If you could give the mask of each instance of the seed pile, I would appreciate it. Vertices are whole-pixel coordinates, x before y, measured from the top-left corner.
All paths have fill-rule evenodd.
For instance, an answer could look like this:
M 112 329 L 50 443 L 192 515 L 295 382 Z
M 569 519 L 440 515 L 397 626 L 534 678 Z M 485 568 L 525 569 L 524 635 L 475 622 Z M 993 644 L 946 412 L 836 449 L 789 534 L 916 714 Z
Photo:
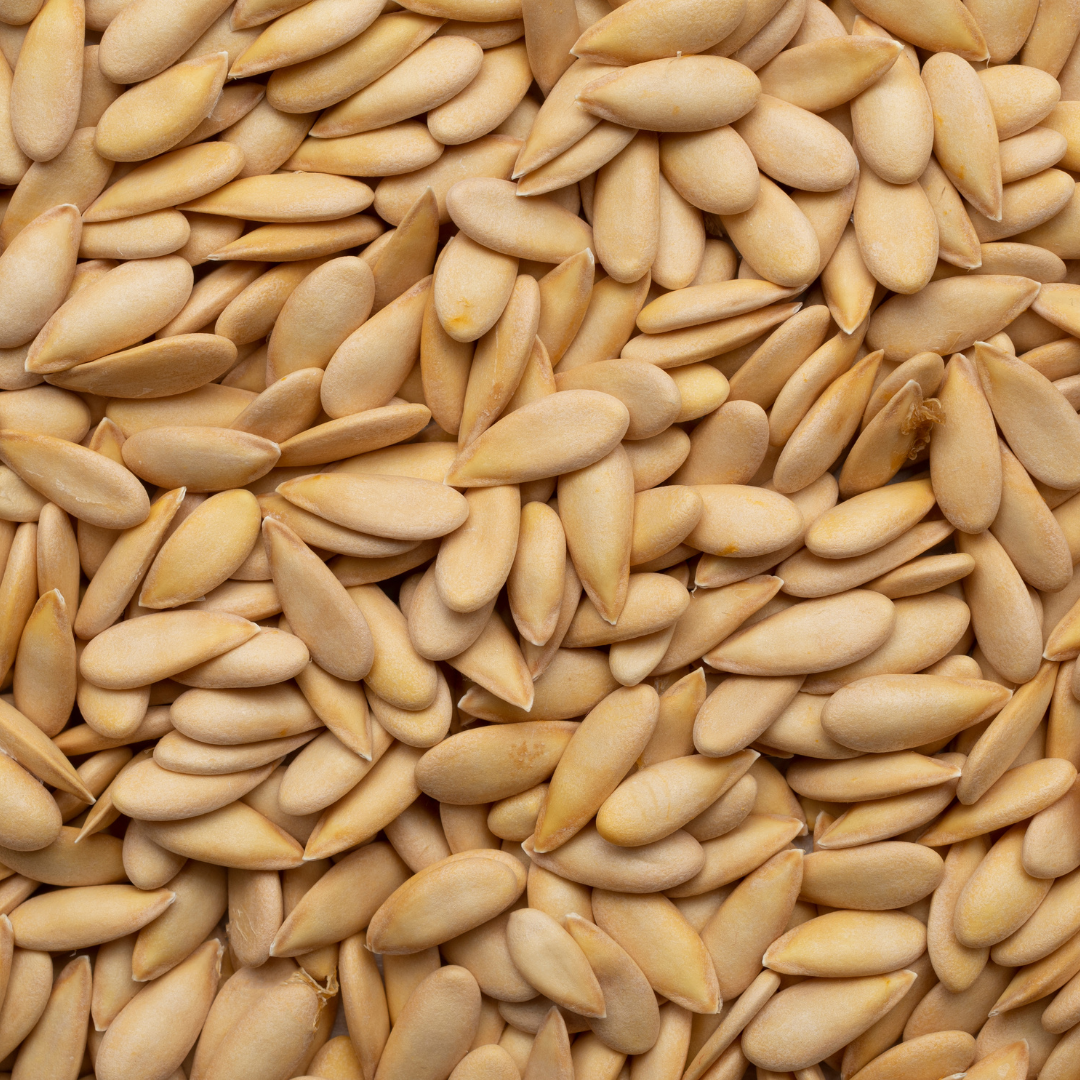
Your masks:
M 0 0 L 0 722 L 0 1078 L 13 1080 L 691 1080 L 943 1080 L 1077 1080 L 1080 1060 L 1080 415 L 1080 7 L 1063 0 L 404 0 Z

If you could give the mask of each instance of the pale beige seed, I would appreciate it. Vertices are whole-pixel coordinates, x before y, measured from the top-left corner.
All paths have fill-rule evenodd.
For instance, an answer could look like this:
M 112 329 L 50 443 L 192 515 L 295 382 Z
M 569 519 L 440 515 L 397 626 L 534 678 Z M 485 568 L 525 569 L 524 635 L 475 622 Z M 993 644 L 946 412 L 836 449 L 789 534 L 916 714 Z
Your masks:
M 752 108 L 759 94 L 759 84 L 743 67 L 732 61 L 706 55 L 667 60 L 656 60 L 616 71 L 588 84 L 576 97 L 579 103 L 603 119 L 632 128 L 684 131 L 707 130 L 731 123 Z M 685 103 L 692 93 L 693 100 L 689 110 Z
M 866 323 L 859 323 L 851 334 L 839 333 L 814 350 L 780 388 L 769 416 L 770 444 L 781 448 L 791 438 L 799 424 L 804 420 L 817 399 L 829 388 L 830 384 L 848 372 L 865 336 Z
M 224 492 L 205 501 L 172 534 L 158 553 L 149 569 L 140 594 L 140 605 L 151 608 L 176 607 L 185 602 L 201 598 L 229 577 L 248 556 L 259 535 L 260 520 L 257 502 L 249 492 Z M 213 547 L 215 554 L 213 561 L 207 561 L 207 552 Z
M 616 447 L 610 454 L 589 466 L 561 476 L 559 482 L 560 517 L 566 534 L 568 549 L 576 571 L 588 595 L 605 621 L 616 622 L 626 604 L 633 526 L 633 477 L 628 458 L 621 447 Z
M 507 944 L 514 963 L 531 984 L 555 1002 L 585 1015 L 603 1017 L 606 1013 L 604 995 L 585 954 L 572 936 L 549 915 L 537 910 L 526 908 L 512 913 L 507 924 Z
M 693 488 L 702 499 L 703 511 L 697 524 L 687 537 L 688 542 L 699 549 L 716 555 L 748 558 L 786 547 L 796 539 L 802 530 L 802 517 L 792 502 L 776 492 L 740 485 L 703 484 Z
M 901 751 L 880 755 L 875 758 L 858 757 L 847 761 L 800 761 L 792 766 L 789 783 L 798 794 L 825 801 L 833 801 L 832 797 L 844 791 L 857 800 L 884 798 L 944 783 L 959 776 L 959 765 L 908 751 Z
M 902 294 L 915 294 L 928 283 L 937 263 L 939 251 L 938 228 L 933 208 L 921 185 L 915 180 L 902 184 L 893 184 L 880 179 L 868 165 L 861 170 L 854 210 L 854 226 L 862 259 L 868 271 L 887 288 Z
M 275 19 L 236 60 L 230 72 L 230 77 L 239 78 L 302 61 L 329 51 L 353 38 L 370 24 L 378 12 L 369 5 L 351 7 L 324 1 L 313 10 L 302 12 L 289 11 L 299 6 L 291 3 L 285 10 L 281 20 Z M 252 21 L 240 20 L 236 27 L 254 25 Z
M 749 148 L 732 126 L 724 126 L 711 131 L 682 134 L 667 134 L 661 141 L 661 167 L 665 177 L 682 197 L 692 205 L 708 212 L 731 215 L 742 214 L 753 206 L 760 192 L 760 177 L 755 159 Z
M 817 977 L 853 977 L 882 974 L 906 966 L 917 959 L 926 948 L 926 928 L 917 918 L 897 912 L 871 912 L 837 911 L 820 916 L 789 931 L 774 941 L 766 951 L 763 961 L 766 967 L 783 973 Z
M 79 669 L 91 681 L 108 689 L 135 689 L 207 660 L 241 644 L 258 632 L 256 625 L 234 615 L 205 612 L 162 612 L 115 626 L 96 637 L 83 653 Z
M 263 532 L 269 545 L 271 571 L 290 625 L 308 648 L 315 660 L 331 674 L 341 678 L 354 679 L 368 673 L 372 663 L 371 635 L 363 617 L 349 601 L 341 585 L 289 527 L 269 517 L 263 524 Z
M 253 281 L 232 299 L 219 314 L 214 328 L 216 334 L 227 337 L 239 346 L 261 339 L 270 332 L 275 318 L 286 298 L 319 262 L 302 260 L 273 268 Z
M 374 284 L 370 269 L 362 260 L 343 256 L 314 269 L 296 287 L 286 300 L 275 322 L 269 339 L 267 363 L 274 376 L 281 377 L 294 370 L 311 366 L 324 368 L 336 349 L 366 318 L 374 293 Z
M 825 512 L 806 532 L 806 545 L 813 553 L 826 558 L 846 558 L 864 554 L 895 539 L 922 518 L 934 504 L 934 493 L 929 480 L 912 480 L 861 494 Z
M 172 151 L 135 169 L 111 187 L 85 213 L 88 221 L 110 221 L 149 212 L 189 201 L 217 188 L 238 174 L 243 165 L 243 151 L 227 143 L 218 142 L 202 144 Z
M 193 390 L 218 377 L 236 363 L 235 347 L 226 339 L 207 334 L 186 334 L 145 343 L 50 376 L 52 383 L 80 392 L 98 393 L 104 396 L 129 398 L 164 397 Z
M 1009 702 L 1009 692 L 988 681 L 950 678 L 945 676 L 894 674 L 860 678 L 837 690 L 826 706 L 821 720 L 825 730 L 843 744 L 866 751 L 887 752 L 926 745 L 995 715 Z M 898 717 L 911 715 L 914 699 L 919 701 L 919 722 L 910 728 Z M 868 715 L 876 714 L 875 722 L 868 724 Z
M 0 1010 L 0 1048 L 7 1050 L 9 1054 L 16 1049 L 38 1021 L 48 1002 L 53 983 L 52 958 L 45 952 L 15 948 L 12 956 L 5 1000 Z
M 327 366 L 321 392 L 323 408 L 334 418 L 387 404 L 396 393 L 419 355 L 421 324 L 431 280 L 430 276 L 416 283 L 348 337 L 338 348 Z
M 860 93 L 852 102 L 852 121 L 859 148 L 867 164 L 876 174 L 889 183 L 904 184 L 917 180 L 926 169 L 933 143 L 933 117 L 928 96 L 917 69 L 906 55 L 900 55 L 884 76 Z M 860 16 L 853 30 L 854 34 L 867 36 L 885 34 L 881 28 Z
M 680 407 L 681 395 L 669 376 L 654 365 L 636 361 L 616 359 L 583 364 L 555 376 L 557 390 L 589 389 L 609 394 L 623 402 L 630 413 L 630 424 L 625 437 L 633 440 L 650 438 L 664 430 L 676 419 Z
M 186 260 L 170 254 L 154 260 L 133 260 L 111 271 L 65 302 L 48 321 L 35 339 L 27 356 L 29 370 L 46 373 L 65 370 L 135 344 L 170 322 L 186 303 L 192 288 L 192 271 Z
M 630 143 L 597 172 L 592 214 L 595 248 L 598 259 L 610 276 L 624 284 L 639 280 L 655 259 L 659 237 L 659 143 L 654 135 L 639 132 Z
M 511 114 L 523 97 L 532 79 L 527 53 L 527 42 L 516 41 L 486 49 L 479 71 L 471 83 L 452 98 L 429 112 L 428 126 L 433 136 L 445 145 L 458 145 L 470 142 L 498 128 Z M 572 61 L 566 56 L 567 65 Z
M 868 345 L 885 349 L 885 360 L 901 360 L 928 349 L 944 355 L 968 348 L 978 340 L 986 340 L 1013 320 L 1029 306 L 1037 292 L 1037 283 L 1021 277 L 988 275 L 933 281 L 914 297 L 894 297 L 884 303 L 872 316 L 867 336 Z
M 1046 896 L 1052 880 L 1033 878 L 1024 871 L 1021 862 L 1024 827 L 1017 824 L 992 846 L 966 883 L 957 899 L 953 922 L 954 931 L 961 944 L 976 948 L 996 944 L 1020 927 Z
M 516 550 L 507 580 L 507 594 L 515 624 L 524 639 L 540 647 L 550 639 L 559 618 L 564 583 L 566 555 L 565 535 L 559 516 L 544 503 L 526 503 L 521 510 Z
M 997 540 L 988 532 L 975 537 L 961 532 L 956 543 L 961 552 L 975 559 L 975 568 L 966 580 L 965 595 L 972 612 L 972 628 L 984 639 L 980 644 L 991 663 L 1007 677 L 1012 674 L 1016 683 L 1025 682 L 1034 677 L 1039 668 L 1041 656 L 1039 649 L 1041 636 L 1036 615 L 1028 597 L 1026 587 Z
M 367 208 L 373 199 L 373 193 L 368 186 L 354 179 L 329 175 L 297 172 L 267 176 L 253 176 L 235 180 L 206 195 L 184 202 L 181 209 L 263 221 L 287 223 L 336 220 Z
M 496 322 L 478 342 L 463 397 L 459 433 L 459 445 L 464 448 L 473 442 L 506 410 L 525 376 L 534 344 L 539 317 L 540 299 L 538 287 L 532 275 L 519 275 L 515 282 L 504 307 Z
M 310 950 L 341 941 L 364 928 L 374 913 L 391 894 L 408 879 L 407 868 L 389 845 L 380 843 L 367 846 L 340 861 L 323 875 L 289 912 L 273 940 L 270 951 L 272 956 L 298 956 Z
M 243 1016 L 246 1009 L 267 990 L 284 982 L 298 970 L 295 964 L 288 960 L 273 960 L 257 969 L 249 969 L 236 973 L 240 978 L 227 980 L 231 983 L 228 991 L 216 998 L 208 1014 L 192 1066 L 192 1075 L 197 1076 L 206 1076 L 207 1064 L 239 1017 Z
M 933 485 L 943 513 L 959 528 L 969 532 L 978 532 L 988 527 L 997 514 L 1000 503 L 1002 466 L 1000 452 L 996 450 L 993 416 L 976 380 L 977 376 L 974 366 L 964 356 L 956 355 L 949 361 L 940 394 L 943 407 L 954 422 L 948 431 L 940 424 L 932 433 L 930 462 Z
M 528 790 L 551 774 L 577 727 L 564 721 L 541 720 L 508 727 L 491 727 L 458 734 L 424 754 L 417 768 L 417 782 L 426 793 L 449 805 L 472 805 L 504 799 Z M 510 767 L 515 761 L 522 762 L 515 768 Z
M 11 920 L 17 945 L 22 948 L 75 949 L 110 940 L 138 930 L 163 912 L 173 901 L 173 893 L 163 889 L 143 893 L 129 885 L 110 884 L 61 890 L 41 895 L 21 904 Z
M 876 601 L 871 602 L 869 593 L 855 591 L 822 601 L 811 601 L 775 615 L 733 635 L 709 653 L 710 662 L 724 670 L 750 675 L 787 675 L 828 669 L 861 658 L 882 642 L 891 630 L 895 616 L 890 602 L 887 607 Z M 844 627 L 854 630 L 858 622 L 857 640 L 845 641 Z M 833 639 L 827 642 L 818 637 L 825 624 L 832 628 L 824 634 Z M 850 659 L 841 659 L 842 654 L 850 654 Z
M 618 943 L 640 967 L 653 989 L 693 1012 L 714 1013 L 719 1009 L 719 996 L 713 963 L 700 938 L 670 900 L 658 893 L 633 896 L 599 890 L 593 893 L 594 914 L 598 926 Z
M 574 45 L 574 55 L 590 56 L 602 62 L 623 65 L 677 54 L 702 52 L 726 37 L 740 24 L 743 8 L 736 4 L 721 4 L 712 9 L 689 1 L 664 10 L 663 17 L 654 21 L 652 8 L 644 3 L 628 9 L 617 18 L 607 16 L 587 29 Z
M 365 453 L 410 437 L 425 426 L 432 415 L 425 406 L 409 403 L 393 404 L 315 426 L 282 441 L 282 455 L 278 462 L 284 466 L 321 464 L 328 460 L 337 460 L 353 452 Z
M 690 599 L 684 587 L 669 575 L 643 573 L 630 575 L 626 604 L 616 624 L 612 625 L 603 619 L 592 600 L 587 598 L 580 604 L 563 641 L 564 646 L 570 648 L 608 644 L 635 639 L 671 626 L 686 609 Z
M 38 1022 L 19 1049 L 14 1068 L 19 1075 L 34 1075 L 50 1068 L 63 1069 L 67 1075 L 78 1070 L 86 1045 L 86 1025 L 89 1017 L 92 980 L 89 957 L 83 956 L 70 961 L 58 974 L 47 1004 Z
M 474 850 L 454 855 L 428 866 L 395 890 L 372 917 L 368 930 L 368 945 L 375 951 L 394 954 L 410 954 L 443 942 L 485 922 L 507 908 L 525 890 L 525 873 L 516 859 L 500 851 Z
M 323 55 L 273 72 L 268 87 L 268 99 L 274 107 L 290 113 L 302 113 L 323 108 L 347 97 L 383 74 L 435 32 L 441 24 L 432 18 L 409 13 L 402 19 L 377 18 L 368 29 Z
M 50 844 L 60 835 L 61 815 L 56 802 L 35 778 L 6 755 L 0 762 L 4 775 L 4 802 L 6 807 L 5 824 L 1 838 L 4 846 L 18 850 L 37 850 Z
M 60 154 L 73 134 L 79 117 L 83 67 L 84 8 L 68 0 L 48 0 L 34 18 L 23 42 L 10 90 L 10 121 L 15 138 L 24 154 L 37 161 L 48 161 Z
M 904 907 L 929 895 L 942 880 L 945 865 L 938 854 L 918 845 L 899 841 L 886 841 L 855 848 L 814 852 L 805 858 L 802 894 L 806 899 L 833 907 L 873 911 Z
M 414 778 L 415 764 L 422 752 L 404 744 L 396 744 L 352 790 L 322 814 L 308 840 L 306 855 L 308 859 L 326 857 L 370 839 L 415 800 L 420 793 Z
M 52 589 L 42 594 L 26 621 L 13 668 L 13 694 L 16 707 L 47 734 L 54 735 L 61 730 L 75 700 L 76 682 L 76 663 L 75 648 L 66 602 L 58 590 Z
M 481 995 L 475 978 L 463 967 L 451 965 L 435 970 L 419 984 L 402 1011 L 388 1038 L 376 1075 L 383 1080 L 399 1080 L 419 1070 L 425 1075 L 448 1075 L 469 1050 L 479 1023 Z
M 220 866 L 244 869 L 286 869 L 300 865 L 303 850 L 294 838 L 274 823 L 244 803 L 239 801 L 196 818 L 147 823 L 146 827 L 151 839 L 160 846 L 179 855 Z
M 967 805 L 974 804 L 1007 769 L 1006 758 L 1010 764 L 1038 723 L 1050 701 L 1057 673 L 1053 663 L 1044 660 L 1034 678 L 1019 687 L 1004 709 L 1000 720 L 991 723 L 971 748 L 957 792 L 960 802 Z
M 228 55 L 211 53 L 176 65 L 117 98 L 99 119 L 95 134 L 95 146 L 104 158 L 120 161 L 145 160 L 171 148 L 192 132 L 212 109 L 222 91 L 228 66 Z
M 1043 759 L 1027 763 L 1007 772 L 974 804 L 967 806 L 961 804 L 952 806 L 936 825 L 919 839 L 932 847 L 952 843 L 1021 821 L 1051 805 L 1071 788 L 1074 781 L 1070 763 L 1059 759 Z
M 313 134 L 321 138 L 344 136 L 379 128 L 434 109 L 455 97 L 477 77 L 483 62 L 483 53 L 476 43 L 464 37 L 439 37 L 427 41 L 384 74 L 323 114 L 312 128 Z
M 597 814 L 597 829 L 606 840 L 624 846 L 640 846 L 663 838 L 690 822 L 735 784 L 755 760 L 755 751 L 744 751 L 731 757 L 712 759 L 692 755 L 650 765 L 625 781 L 605 800 Z
M 108 1027 L 111 1033 L 99 1046 L 96 1067 L 104 1077 L 123 1080 L 132 1075 L 130 1062 L 124 1059 L 131 1053 L 138 1059 L 149 1059 L 162 1071 L 174 1064 L 181 1054 L 186 1055 L 193 1045 L 212 1002 L 223 948 L 215 939 L 206 942 L 176 968 L 133 999 Z M 147 1020 L 162 1008 L 167 1008 L 176 1021 L 170 1028 L 168 1039 L 162 1043 Z
M 227 875 L 221 867 L 188 861 L 170 884 L 170 890 L 175 892 L 176 900 L 168 910 L 139 932 L 132 955 L 132 975 L 138 981 L 147 981 L 158 978 L 188 956 L 205 938 L 227 908 Z
M 890 72 L 900 51 L 893 42 L 874 37 L 866 38 L 857 34 L 851 37 L 831 37 L 795 45 L 758 70 L 764 92 L 816 113 L 824 112 L 852 99 L 876 83 Z
M 464 235 L 458 235 L 447 247 L 445 256 L 441 257 L 433 288 L 435 308 L 444 330 L 456 341 L 473 341 L 481 337 L 495 324 L 511 295 L 517 275 L 517 259 L 490 250 Z
M 809 409 L 784 445 L 773 472 L 773 482 L 778 491 L 790 492 L 802 489 L 824 474 L 858 426 L 858 414 L 866 407 L 881 360 L 881 353 L 873 352 L 862 358 L 847 372 L 835 379 Z
M 447 476 L 448 480 L 462 486 L 490 486 L 509 483 L 520 483 L 579 470 L 609 455 L 628 428 L 629 414 L 622 402 L 609 395 L 595 391 L 577 390 L 547 396 L 521 408 L 497 422 L 459 455 Z M 529 432 L 527 440 L 519 439 L 519 433 Z
M 65 299 L 74 273 L 73 253 L 77 255 L 81 232 L 76 208 L 69 204 L 54 207 L 36 218 L 14 239 L 9 242 L 0 261 L 0 277 L 5 297 L 3 308 L 4 329 L 0 336 L 0 346 L 9 347 L 30 341 Z
M 562 756 L 553 776 L 547 799 L 537 823 L 536 846 L 542 851 L 553 850 L 568 840 L 583 827 L 617 785 L 626 769 L 620 769 L 620 762 L 634 760 L 651 737 L 658 715 L 658 697 L 648 686 L 616 690 L 590 713 Z M 602 772 L 593 772 L 585 783 L 585 761 L 595 762 L 596 749 L 590 747 L 604 747 L 611 764 Z M 625 710 L 631 710 L 635 726 L 628 728 Z
M 547 195 L 518 200 L 514 184 L 492 178 L 461 179 L 447 194 L 447 208 L 454 223 L 475 241 L 503 254 L 547 262 L 560 262 L 581 250 L 593 246 L 592 229 Z
M 185 487 L 194 492 L 214 492 L 242 486 L 266 474 L 280 457 L 280 448 L 270 440 L 244 432 L 209 426 L 163 426 L 150 428 L 136 433 L 124 443 L 125 461 L 136 475 L 162 487 Z
M 343 796 L 370 771 L 373 763 L 361 758 L 345 745 L 332 732 L 324 731 L 307 745 L 288 767 L 278 792 L 278 800 L 283 810 L 296 817 L 317 814 Z M 372 751 L 372 758 L 377 761 L 393 741 L 384 731 Z
M 1076 813 L 1076 787 L 1051 807 L 1037 815 L 1028 831 L 1030 839 L 1025 835 L 1024 867 L 1033 874 L 1040 875 L 1049 873 L 1056 877 L 1061 877 L 1073 871 L 1076 856 L 1073 847 L 1074 830 L 1071 823 Z
M 1031 474 L 1047 485 L 1065 488 L 1071 487 L 1074 478 L 1065 458 L 1074 438 L 1073 424 L 1074 410 L 1058 397 L 1052 396 L 1038 372 L 989 345 L 981 345 L 977 350 L 976 360 L 983 387 L 1010 446 Z M 1041 419 L 1037 426 L 1033 421 L 1036 411 Z M 1060 411 L 1058 400 L 1068 411 Z

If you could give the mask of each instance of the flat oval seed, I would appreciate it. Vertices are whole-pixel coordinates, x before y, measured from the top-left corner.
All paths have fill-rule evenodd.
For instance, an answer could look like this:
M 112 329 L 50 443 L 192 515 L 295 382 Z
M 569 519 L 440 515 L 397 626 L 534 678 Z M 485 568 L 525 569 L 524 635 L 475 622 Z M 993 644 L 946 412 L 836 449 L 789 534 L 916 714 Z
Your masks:
M 5 755 L 0 761 L 0 770 L 5 778 L 2 788 L 5 808 L 3 829 L 0 839 L 4 846 L 20 850 L 34 851 L 51 844 L 60 833 L 61 817 L 55 801 L 36 779 L 13 760 Z
M 527 791 L 550 776 L 578 726 L 565 721 L 532 721 L 520 724 L 479 728 L 452 736 L 427 752 L 417 764 L 416 779 L 422 790 L 443 803 L 465 805 L 493 802 Z
M 136 475 L 162 487 L 186 487 L 191 491 L 220 491 L 243 486 L 266 474 L 279 460 L 280 450 L 276 443 L 249 433 L 216 427 L 161 426 L 147 429 L 136 433 L 123 444 L 124 460 Z
M 160 846 L 179 855 L 220 866 L 257 870 L 280 870 L 301 865 L 303 851 L 298 842 L 281 828 L 243 802 L 237 801 L 217 810 L 192 818 L 147 823 L 146 828 L 151 839 Z
M 879 911 L 906 906 L 930 894 L 941 882 L 944 872 L 944 862 L 937 853 L 915 844 L 896 841 L 886 841 L 855 848 L 813 852 L 805 858 L 801 896 L 813 902 L 837 907 L 871 911 Z
M 454 223 L 476 242 L 503 254 L 545 262 L 560 262 L 581 250 L 592 247 L 592 232 L 590 227 L 545 195 L 520 200 L 512 183 L 492 178 L 460 180 L 447 194 L 447 209 Z
M 367 935 L 371 950 L 394 955 L 411 954 L 448 940 L 492 918 L 514 902 L 524 889 L 526 876 L 515 859 L 500 852 L 469 851 L 434 863 L 412 877 L 386 900 L 372 918 Z
M 527 908 L 512 912 L 507 925 L 507 944 L 514 963 L 530 983 L 554 1002 L 584 1015 L 603 1017 L 606 1013 L 604 995 L 585 954 L 572 936 L 551 916 L 541 911 Z
M 829 802 L 841 792 L 854 799 L 884 798 L 944 783 L 959 776 L 959 766 L 909 751 L 898 751 L 872 757 L 862 756 L 849 761 L 817 761 L 807 759 L 794 763 L 789 771 L 788 784 L 799 794 Z
M 114 939 L 137 931 L 157 917 L 173 903 L 174 894 L 165 888 L 144 892 L 130 885 L 109 884 L 60 890 L 38 896 L 21 904 L 12 914 L 11 920 L 16 942 L 23 949 L 74 950 Z
M 214 998 L 224 948 L 217 940 L 209 940 L 173 969 L 138 993 L 109 1025 L 111 1033 L 99 1046 L 97 1068 L 107 1080 L 128 1080 L 133 1075 L 125 1058 L 133 1053 L 143 1060 L 150 1060 L 163 1071 L 184 1058 L 194 1045 Z M 164 1040 L 152 1019 L 164 1008 L 174 1020 Z
M 653 989 L 691 1011 L 708 1014 L 717 1011 L 719 1004 L 718 984 L 713 963 L 701 939 L 670 900 L 658 893 L 634 896 L 598 890 L 593 893 L 594 915 L 598 926 L 621 945 L 642 970 Z
M 870 592 L 857 590 L 822 600 L 808 602 L 778 613 L 746 629 L 738 631 L 707 654 L 710 664 L 721 669 L 749 675 L 788 675 L 825 670 L 861 658 L 883 642 L 891 631 L 895 616 L 891 602 L 886 606 L 869 600 Z
M 992 716 L 1002 709 L 1011 696 L 1008 691 L 992 682 L 931 675 L 897 675 L 873 676 L 855 681 L 837 691 L 826 703 L 821 722 L 830 735 L 845 745 L 866 752 L 887 752 L 919 746 L 944 738 Z
M 157 608 L 176 607 L 183 603 L 201 598 L 229 578 L 248 556 L 259 535 L 260 521 L 258 502 L 250 492 L 237 490 L 215 495 L 201 504 L 169 538 L 158 553 L 146 576 L 139 599 L 142 607 Z M 212 560 L 206 556 L 211 549 L 214 553 Z
M 771 944 L 765 953 L 763 961 L 766 967 L 782 973 L 819 977 L 854 977 L 883 974 L 910 965 L 925 950 L 926 928 L 919 920 L 899 912 L 836 911 L 820 916 L 789 931 Z
M 536 866 L 567 880 L 589 886 L 627 893 L 653 892 L 674 888 L 689 880 L 701 871 L 705 859 L 701 845 L 684 831 L 678 831 L 660 841 L 634 848 L 619 847 L 604 840 L 591 823 L 553 852 L 536 852 L 531 836 L 522 846 Z
M 602 804 L 597 814 L 597 830 L 607 841 L 623 846 L 636 847 L 659 840 L 681 828 L 706 809 L 739 779 L 755 760 L 755 751 L 743 751 L 728 758 L 708 758 L 698 755 L 691 755 L 653 764 L 628 777 Z
M 0 435 L 0 456 L 10 468 L 54 503 L 90 524 L 113 529 L 131 528 L 145 520 L 149 512 L 149 499 L 135 477 L 123 466 L 105 456 L 64 439 L 9 430 Z
M 807 1068 L 813 1063 L 849 1042 L 887 1012 L 908 990 L 916 977 L 914 972 L 903 970 L 891 974 L 834 980 L 808 980 L 775 995 L 749 1023 L 743 1033 L 743 1046 L 750 1060 L 773 1072 Z
M 107 689 L 132 689 L 147 685 L 221 654 L 243 643 L 258 633 L 257 625 L 237 616 L 216 612 L 184 611 L 155 613 L 136 620 L 118 624 L 99 634 L 84 650 L 80 662 L 80 671 L 90 681 Z
M 52 383 L 76 391 L 122 398 L 147 398 L 168 397 L 197 389 L 225 372 L 236 363 L 236 347 L 228 340 L 212 334 L 184 334 L 145 343 L 119 353 L 114 353 L 50 376 Z

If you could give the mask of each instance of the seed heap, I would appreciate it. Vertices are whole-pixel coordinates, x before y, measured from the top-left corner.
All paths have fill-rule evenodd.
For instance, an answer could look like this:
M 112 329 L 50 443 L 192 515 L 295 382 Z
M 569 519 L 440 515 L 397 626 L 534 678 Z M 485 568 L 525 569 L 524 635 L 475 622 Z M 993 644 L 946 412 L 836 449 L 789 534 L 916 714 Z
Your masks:
M 1080 30 L 1076 0 L 447 0 L 0 0 L 0 628 L 0 1077 L 13 1080 L 591 1080 L 785 1080 L 1076 1079 L 1080 1074 L 1080 422 L 1080 262 Z

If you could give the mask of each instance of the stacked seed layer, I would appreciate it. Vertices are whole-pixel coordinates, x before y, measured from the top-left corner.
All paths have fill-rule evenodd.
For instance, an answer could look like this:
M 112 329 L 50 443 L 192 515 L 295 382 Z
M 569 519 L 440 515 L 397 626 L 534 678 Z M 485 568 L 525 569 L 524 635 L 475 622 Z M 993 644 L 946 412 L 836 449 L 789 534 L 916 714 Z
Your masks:
M 890 1080 L 1077 1080 L 1080 1055 L 1080 415 L 1080 7 L 1061 0 L 216 0 L 0 0 L 0 1078 L 11 1080 L 654 1080 Z

